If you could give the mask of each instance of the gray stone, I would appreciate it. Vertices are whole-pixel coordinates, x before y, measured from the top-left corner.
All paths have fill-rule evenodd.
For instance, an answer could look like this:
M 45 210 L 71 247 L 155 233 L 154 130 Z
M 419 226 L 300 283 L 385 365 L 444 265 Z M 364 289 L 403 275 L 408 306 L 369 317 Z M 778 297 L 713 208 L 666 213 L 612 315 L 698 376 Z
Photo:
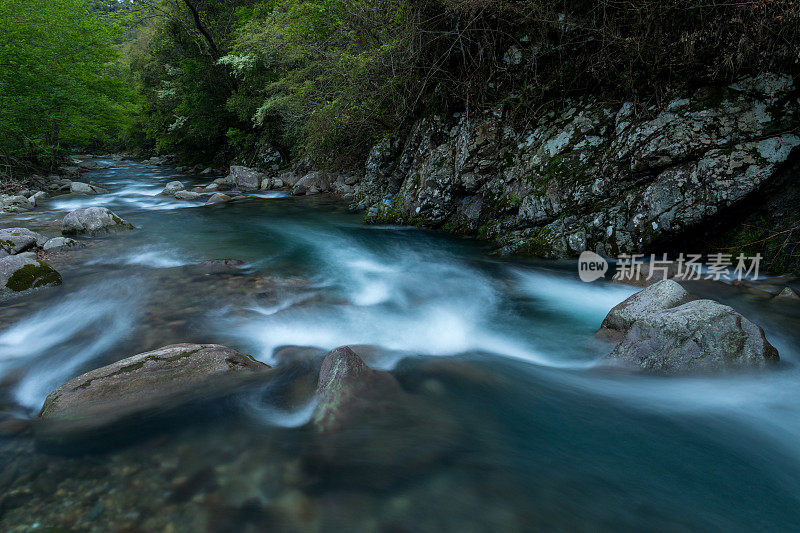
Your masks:
M 682 286 L 672 280 L 662 280 L 633 295 L 613 308 L 606 316 L 601 327 L 608 330 L 623 332 L 627 331 L 636 321 L 651 313 L 679 306 L 689 301 L 691 297 Z
M 415 468 L 426 467 L 445 454 L 457 440 L 458 427 L 449 415 L 436 406 L 404 391 L 397 381 L 390 373 L 372 369 L 348 346 L 331 351 L 325 358 L 320 371 L 317 392 L 317 405 L 312 418 L 316 446 L 312 461 L 324 463 L 327 468 L 348 470 L 351 480 L 373 485 L 384 486 L 391 484 L 397 477 L 406 478 Z M 381 446 L 374 446 L 372 442 L 381 442 Z M 369 434 L 371 438 L 365 439 L 364 434 Z M 370 469 L 362 468 L 369 463 Z
M 62 220 L 62 234 L 67 235 L 95 235 L 130 229 L 134 229 L 134 226 L 104 207 L 90 207 L 88 208 L 82 208 L 71 212 Z
M 160 195 L 170 196 L 176 193 L 185 189 L 184 185 L 179 181 L 172 181 L 167 184 L 162 191 Z
M 177 344 L 133 356 L 74 378 L 48 395 L 39 415 L 45 424 L 38 431 L 48 438 L 70 436 L 95 431 L 129 421 L 135 416 L 151 410 L 165 410 L 206 395 L 216 386 L 243 383 L 242 379 L 257 377 L 270 367 L 244 354 L 220 345 Z
M 100 194 L 104 194 L 108 192 L 106 189 L 93 185 L 81 182 L 73 181 L 70 185 L 70 192 L 78 194 L 88 194 L 93 195 Z
M 308 194 L 315 194 L 319 192 L 324 192 L 330 189 L 329 177 L 323 172 L 316 171 L 307 174 L 296 182 L 292 189 L 292 195 L 296 196 Z
M 202 195 L 197 192 L 185 191 L 179 191 L 174 194 L 174 198 L 181 200 L 198 200 L 202 199 Z
M 8 255 L 13 255 L 41 246 L 46 240 L 43 236 L 26 228 L 10 228 L 6 229 L 0 229 L 0 250 L 4 250 Z
M 47 193 L 43 191 L 38 191 L 28 198 L 29 202 L 34 206 L 38 206 L 42 204 L 44 200 L 48 197 Z
M 3 195 L 0 199 L 0 204 L 7 212 L 12 212 L 31 209 L 33 206 L 29 199 L 21 195 L 15 195 L 11 196 L 7 195 Z
M 58 237 L 47 240 L 42 247 L 43 250 L 47 252 L 53 252 L 62 251 L 66 249 L 74 248 L 81 245 L 75 240 L 70 238 L 62 237 Z
M 25 254 L 19 254 L 0 258 L 0 302 L 28 291 L 62 284 L 61 275 L 49 265 Z
M 227 178 L 228 183 L 237 188 L 244 190 L 258 190 L 265 176 L 266 175 L 257 169 L 241 166 L 230 166 L 230 172 Z
M 217 193 L 213 194 L 206 202 L 206 205 L 210 205 L 228 202 L 231 200 L 231 197 L 223 193 Z
M 729 307 L 710 300 L 696 300 L 679 306 L 647 314 L 635 322 L 622 340 L 608 356 L 609 360 L 652 373 L 671 374 L 726 372 L 766 368 L 780 361 L 778 352 L 767 340 L 762 329 Z

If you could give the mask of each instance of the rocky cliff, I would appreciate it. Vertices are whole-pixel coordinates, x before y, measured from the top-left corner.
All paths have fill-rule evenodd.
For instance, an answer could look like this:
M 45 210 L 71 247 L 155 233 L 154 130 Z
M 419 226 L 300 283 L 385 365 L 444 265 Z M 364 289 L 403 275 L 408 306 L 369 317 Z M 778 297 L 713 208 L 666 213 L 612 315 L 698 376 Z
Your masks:
M 345 192 L 367 211 L 367 222 L 413 224 L 444 229 L 492 241 L 503 253 L 524 253 L 547 257 L 572 257 L 587 249 L 609 255 L 648 251 L 718 225 L 725 212 L 745 206 L 800 159 L 800 92 L 790 76 L 764 75 L 741 79 L 727 87 L 704 89 L 659 107 L 640 108 L 632 103 L 611 103 L 588 100 L 563 102 L 562 110 L 544 115 L 528 128 L 515 129 L 501 111 L 427 118 L 418 122 L 407 135 L 386 139 L 373 148 L 359 181 Z

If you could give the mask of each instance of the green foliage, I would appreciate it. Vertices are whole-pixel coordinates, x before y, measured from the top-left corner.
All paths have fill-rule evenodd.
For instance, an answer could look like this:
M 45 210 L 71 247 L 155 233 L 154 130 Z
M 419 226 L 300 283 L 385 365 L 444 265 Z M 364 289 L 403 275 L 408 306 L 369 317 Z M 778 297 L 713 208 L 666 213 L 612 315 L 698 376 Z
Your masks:
M 257 153 L 259 144 L 272 144 L 284 152 L 320 164 L 344 165 L 360 162 L 375 142 L 424 115 L 477 110 L 503 105 L 513 111 L 513 117 L 526 121 L 548 103 L 586 94 L 609 98 L 660 99 L 680 90 L 708 85 L 725 85 L 736 75 L 771 70 L 797 74 L 800 51 L 800 8 L 796 0 L 723 4 L 716 0 L 566 1 L 506 0 L 137 0 L 135 12 L 149 13 L 130 51 L 130 70 L 141 84 L 145 105 L 140 129 L 154 148 L 208 158 L 215 152 L 246 159 Z M 186 5 L 193 5 L 199 16 L 200 27 Z
M 7 167 L 17 160 L 48 165 L 66 150 L 84 147 L 92 141 L 114 139 L 134 107 L 131 93 L 115 74 L 115 51 L 112 45 L 116 35 L 117 26 L 105 23 L 91 13 L 85 0 L 3 0 L 0 4 L 0 133 L 0 156 Z

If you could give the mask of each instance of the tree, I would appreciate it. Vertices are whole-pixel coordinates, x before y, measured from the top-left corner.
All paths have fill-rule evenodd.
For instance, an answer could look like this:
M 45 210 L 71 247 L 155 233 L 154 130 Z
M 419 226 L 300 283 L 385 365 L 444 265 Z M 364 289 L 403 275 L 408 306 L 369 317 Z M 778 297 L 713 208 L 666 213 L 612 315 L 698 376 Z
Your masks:
M 92 14 L 86 0 L 3 0 L 0 4 L 0 135 L 0 155 L 8 166 L 11 160 L 49 163 L 66 150 L 82 147 L 92 140 L 111 138 L 131 112 L 131 94 L 113 73 L 116 54 L 113 45 L 116 27 L 105 23 Z

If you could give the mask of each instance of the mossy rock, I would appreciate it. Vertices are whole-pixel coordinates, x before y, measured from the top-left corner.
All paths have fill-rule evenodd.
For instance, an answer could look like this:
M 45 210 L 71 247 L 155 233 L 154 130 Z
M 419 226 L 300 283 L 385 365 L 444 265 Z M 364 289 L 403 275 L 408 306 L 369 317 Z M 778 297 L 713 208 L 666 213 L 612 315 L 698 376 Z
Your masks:
M 0 301 L 5 300 L 26 291 L 62 284 L 62 276 L 48 264 L 24 255 L 16 255 L 0 259 Z

